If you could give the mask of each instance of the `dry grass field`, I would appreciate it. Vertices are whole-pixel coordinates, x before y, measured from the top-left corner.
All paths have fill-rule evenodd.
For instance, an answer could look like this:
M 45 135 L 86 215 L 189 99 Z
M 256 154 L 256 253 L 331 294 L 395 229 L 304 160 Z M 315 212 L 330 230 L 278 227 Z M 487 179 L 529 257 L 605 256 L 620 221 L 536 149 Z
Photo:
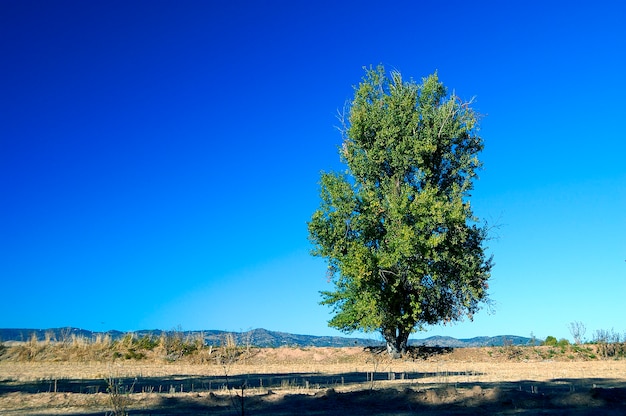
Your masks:
M 131 348 L 122 349 L 120 345 L 75 342 L 60 345 L 33 341 L 19 345 L 3 346 L 0 352 L 0 415 L 230 415 L 459 415 L 489 414 L 520 415 L 626 415 L 626 360 L 601 359 L 596 356 L 594 347 L 558 349 L 550 347 L 503 347 L 448 349 L 423 348 L 412 350 L 409 357 L 392 361 L 378 349 L 348 348 L 292 348 L 260 349 L 249 347 L 202 348 L 174 357 L 158 344 L 144 352 Z

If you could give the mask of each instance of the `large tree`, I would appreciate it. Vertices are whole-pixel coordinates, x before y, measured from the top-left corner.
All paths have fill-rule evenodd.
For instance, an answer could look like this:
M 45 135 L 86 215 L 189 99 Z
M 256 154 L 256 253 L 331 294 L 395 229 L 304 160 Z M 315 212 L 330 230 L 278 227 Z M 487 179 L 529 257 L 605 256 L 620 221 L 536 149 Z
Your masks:
M 486 290 L 492 264 L 485 252 L 486 229 L 472 213 L 469 199 L 477 171 L 482 166 L 477 156 L 483 148 L 483 141 L 478 135 L 478 116 L 468 103 L 449 93 L 434 73 L 418 83 L 404 80 L 399 72 L 386 73 L 383 67 L 368 68 L 358 87 L 342 129 L 343 139 L 340 155 L 347 168 L 343 173 L 321 173 L 321 203 L 308 225 L 310 239 L 314 246 L 312 253 L 328 260 L 328 278 L 334 283 L 334 291 L 322 291 L 323 303 L 334 308 L 334 316 L 328 324 L 344 332 L 359 330 L 367 332 L 380 331 L 386 342 L 389 353 L 395 356 L 405 353 L 409 335 L 430 325 L 470 318 L 487 298 Z

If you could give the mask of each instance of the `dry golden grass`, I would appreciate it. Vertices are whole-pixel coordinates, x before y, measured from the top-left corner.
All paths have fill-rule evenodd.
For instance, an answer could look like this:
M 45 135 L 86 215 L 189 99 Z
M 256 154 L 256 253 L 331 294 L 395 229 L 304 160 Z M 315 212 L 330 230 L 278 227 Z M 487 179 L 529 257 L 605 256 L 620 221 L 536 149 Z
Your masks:
M 146 414 L 240 414 L 241 395 L 249 414 L 385 414 L 394 415 L 415 414 L 416 408 L 422 414 L 472 414 L 476 412 L 512 412 L 525 408 L 525 414 L 553 409 L 555 415 L 590 406 L 602 414 L 611 409 L 626 410 L 626 374 L 626 360 L 592 360 L 587 356 L 576 356 L 566 353 L 546 360 L 548 349 L 541 347 L 516 349 L 492 347 L 434 351 L 400 360 L 391 360 L 384 354 L 359 348 L 324 348 L 230 349 L 202 349 L 173 361 L 162 352 L 153 351 L 142 359 L 128 359 L 103 352 L 113 344 L 104 340 L 89 353 L 89 345 L 66 345 L 62 361 L 51 352 L 62 349 L 59 345 L 30 342 L 25 345 L 5 348 L 0 361 L 0 414 L 100 414 L 111 410 L 104 379 L 113 378 L 133 387 L 133 393 L 128 395 L 129 409 Z
M 374 354 L 359 348 L 294 348 L 258 349 L 249 357 L 239 357 L 235 362 L 227 364 L 229 375 L 256 374 L 321 373 L 328 374 L 381 372 L 406 373 L 421 373 L 423 380 L 446 378 L 447 382 L 464 382 L 470 378 L 472 382 L 488 382 L 526 380 L 547 380 L 561 378 L 599 378 L 606 377 L 626 379 L 626 360 L 595 360 L 581 361 L 535 360 L 513 361 L 488 355 L 484 353 L 498 348 L 476 348 L 460 349 L 449 353 L 420 360 L 392 360 L 381 354 Z M 154 360 L 72 361 L 52 360 L 24 361 L 0 360 L 0 378 L 24 382 L 29 381 L 63 379 L 89 379 L 100 380 L 112 375 L 125 378 L 144 377 L 166 377 L 175 374 L 191 376 L 219 376 L 224 374 L 224 365 L 217 360 L 205 359 L 203 363 L 183 359 L 173 362 Z

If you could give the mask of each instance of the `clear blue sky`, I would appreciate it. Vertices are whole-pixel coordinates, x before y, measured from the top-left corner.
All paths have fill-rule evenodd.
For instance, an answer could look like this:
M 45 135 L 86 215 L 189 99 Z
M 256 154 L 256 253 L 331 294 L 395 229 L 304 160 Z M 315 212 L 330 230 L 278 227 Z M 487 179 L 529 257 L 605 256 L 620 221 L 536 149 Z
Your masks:
M 529 1 L 368 2 L 184 1 L 52 1 L 0 0 L 0 270 L 0 327 L 42 328 L 71 326 L 94 330 L 183 329 L 245 330 L 255 328 L 319 335 L 340 333 L 327 327 L 330 309 L 318 305 L 320 290 L 329 289 L 322 260 L 309 257 L 306 223 L 318 205 L 319 171 L 340 169 L 336 112 L 351 96 L 367 65 L 381 63 L 417 80 L 437 70 L 442 81 L 466 100 L 476 95 L 475 108 L 483 113 L 484 167 L 472 198 L 476 214 L 500 226 L 489 246 L 496 262 L 490 287 L 495 313 L 480 312 L 473 322 L 437 327 L 413 336 L 448 335 L 458 337 L 505 334 L 570 337 L 567 325 L 574 320 L 585 323 L 588 337 L 598 328 L 626 332 L 626 79 L 626 2 L 616 1 L 565 2 Z

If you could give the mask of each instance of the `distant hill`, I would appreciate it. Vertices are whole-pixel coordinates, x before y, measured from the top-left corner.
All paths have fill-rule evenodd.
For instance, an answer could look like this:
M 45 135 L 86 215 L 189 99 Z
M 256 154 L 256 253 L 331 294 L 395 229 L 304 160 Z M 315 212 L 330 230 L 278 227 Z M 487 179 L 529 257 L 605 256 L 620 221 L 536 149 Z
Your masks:
M 499 335 L 501 336 L 487 337 L 477 337 L 466 339 L 458 339 L 451 337 L 435 336 L 419 340 L 409 340 L 409 345 L 415 345 L 434 346 L 458 348 L 477 347 L 515 345 L 530 345 L 534 341 L 530 338 L 511 335 Z M 534 340 L 537 344 L 541 342 L 541 340 Z
M 303 335 L 271 331 L 264 329 L 256 329 L 239 333 L 215 330 L 199 331 L 179 331 L 178 333 L 185 337 L 193 337 L 202 336 L 208 345 L 220 345 L 228 334 L 232 334 L 238 345 L 250 345 L 260 347 L 296 346 L 301 347 L 330 347 L 371 346 L 384 344 L 380 340 L 331 336 L 319 336 Z M 0 341 L 4 342 L 13 341 L 28 341 L 35 335 L 39 341 L 47 339 L 54 341 L 70 341 L 74 338 L 85 338 L 93 341 L 100 336 L 109 335 L 114 341 L 129 333 L 114 330 L 103 332 L 97 332 L 75 328 L 26 329 L 0 328 Z M 503 335 L 492 337 L 477 337 L 466 339 L 458 339 L 451 337 L 434 336 L 423 339 L 409 339 L 409 345 L 416 346 L 422 345 L 458 348 L 492 346 L 515 345 L 527 345 L 531 343 L 531 338 L 509 335 Z M 173 334 L 178 331 L 146 330 L 131 332 L 138 337 L 148 336 L 159 337 L 163 334 Z

